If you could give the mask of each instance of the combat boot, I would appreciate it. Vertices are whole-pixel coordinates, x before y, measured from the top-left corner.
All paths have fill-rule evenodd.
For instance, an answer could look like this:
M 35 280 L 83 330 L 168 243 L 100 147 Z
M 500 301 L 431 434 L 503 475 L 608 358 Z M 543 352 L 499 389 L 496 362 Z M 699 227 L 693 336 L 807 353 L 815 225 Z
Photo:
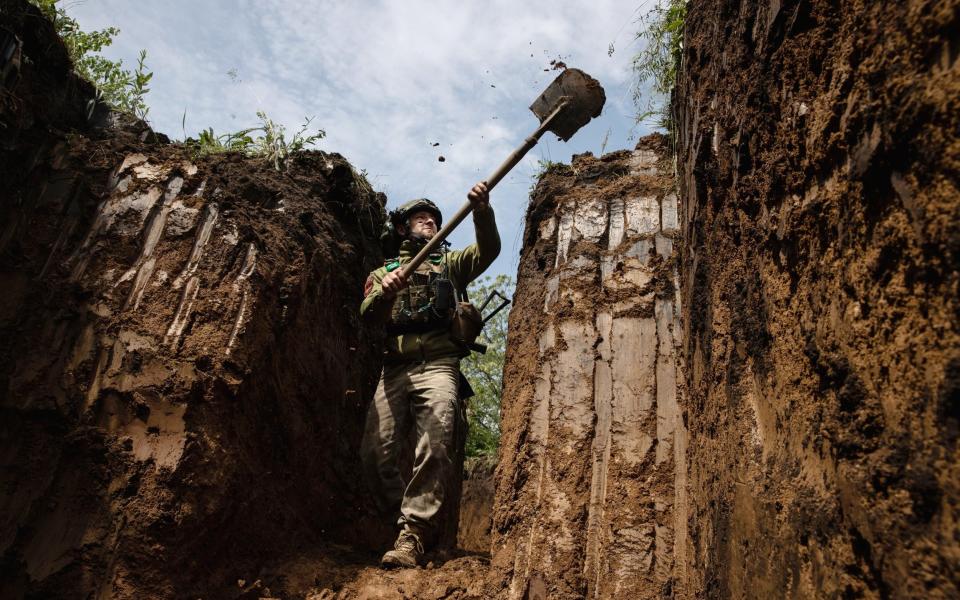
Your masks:
M 415 532 L 405 528 L 400 533 L 395 543 L 394 549 L 385 553 L 381 560 L 381 566 L 385 568 L 411 568 L 417 566 L 424 553 L 424 550 L 420 536 Z

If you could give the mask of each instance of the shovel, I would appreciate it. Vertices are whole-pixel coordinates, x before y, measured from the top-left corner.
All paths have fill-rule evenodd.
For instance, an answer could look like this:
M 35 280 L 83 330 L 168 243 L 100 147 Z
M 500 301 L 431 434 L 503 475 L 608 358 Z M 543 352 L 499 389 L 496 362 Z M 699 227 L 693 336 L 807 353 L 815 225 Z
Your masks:
M 485 181 L 491 191 L 516 164 L 534 147 L 545 132 L 551 131 L 565 142 L 593 118 L 599 116 L 605 101 L 605 92 L 597 81 L 582 71 L 571 68 L 563 71 L 531 105 L 530 110 L 540 119 L 540 125 Z M 473 209 L 473 204 L 467 201 L 440 230 L 400 272 L 405 279 L 433 252 L 466 217 Z

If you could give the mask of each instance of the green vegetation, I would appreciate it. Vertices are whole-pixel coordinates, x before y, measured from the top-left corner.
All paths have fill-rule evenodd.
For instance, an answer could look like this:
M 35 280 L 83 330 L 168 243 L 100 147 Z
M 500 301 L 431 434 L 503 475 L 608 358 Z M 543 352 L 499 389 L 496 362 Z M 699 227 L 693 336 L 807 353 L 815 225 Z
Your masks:
M 537 162 L 537 169 L 533 174 L 528 194 L 532 194 L 540 180 L 545 174 L 556 171 L 563 171 L 571 168 L 564 163 L 550 160 L 539 159 Z
M 325 137 L 325 131 L 319 130 L 314 134 L 307 134 L 312 118 L 306 118 L 302 127 L 292 137 L 288 142 L 285 138 L 285 127 L 270 120 L 263 111 L 258 111 L 257 116 L 262 120 L 262 125 L 259 129 L 263 132 L 263 136 L 257 138 L 254 145 L 255 151 L 254 155 L 263 157 L 273 164 L 278 171 L 283 170 L 289 154 L 303 150 L 306 146 L 313 145 L 319 140 Z
M 262 122 L 259 126 L 245 129 L 235 132 L 217 135 L 211 127 L 201 131 L 197 139 L 187 138 L 184 143 L 199 157 L 226 152 L 240 152 L 248 156 L 264 158 L 273 164 L 278 171 L 283 171 L 290 154 L 303 150 L 326 136 L 325 131 L 319 130 L 312 134 L 307 133 L 313 118 L 307 118 L 301 128 L 288 140 L 284 126 L 273 121 L 261 110 L 256 113 Z M 261 133 L 254 138 L 256 132 Z
M 555 170 L 560 170 L 569 166 L 561 162 L 556 162 L 549 160 L 538 159 L 538 169 L 534 177 L 535 180 L 539 180 L 542 175 Z
M 197 138 L 185 138 L 185 144 L 192 149 L 197 157 L 201 157 L 219 153 L 234 152 L 246 152 L 252 148 L 255 143 L 253 138 L 250 134 L 259 128 L 249 128 L 235 132 L 217 135 L 211 127 L 201 131 Z
M 114 37 L 120 33 L 119 28 L 111 27 L 97 31 L 86 32 L 82 30 L 76 20 L 67 15 L 59 0 L 30 0 L 46 16 L 52 21 L 57 32 L 64 41 L 77 74 L 91 82 L 97 89 L 98 98 L 113 108 L 145 120 L 149 111 L 144 99 L 149 90 L 148 85 L 153 75 L 146 67 L 146 50 L 141 50 L 137 68 L 132 71 L 123 68 L 122 61 L 110 61 L 100 54 L 102 49 L 112 44 Z
M 658 0 L 657 5 L 648 13 L 640 18 L 641 30 L 635 38 L 645 43 L 643 49 L 633 58 L 632 66 L 637 79 L 633 99 L 640 112 L 637 117 L 637 123 L 654 116 L 659 117 L 658 124 L 671 131 L 673 126 L 669 106 L 669 99 L 681 67 L 683 35 L 687 10 L 687 0 Z M 651 92 L 649 98 L 643 93 L 648 85 Z
M 369 180 L 369 174 L 366 168 L 358 170 L 350 164 L 351 173 L 353 178 L 353 184 L 360 198 L 365 198 L 370 197 L 376 193 L 372 185 Z
M 486 354 L 475 353 L 462 361 L 461 368 L 476 393 L 469 401 L 467 414 L 469 429 L 466 445 L 466 456 L 471 457 L 495 455 L 500 439 L 500 405 L 502 389 L 502 374 L 506 347 L 508 306 L 487 323 L 478 341 L 488 346 Z M 513 279 L 505 275 L 499 275 L 495 278 L 484 277 L 474 282 L 468 289 L 471 300 L 479 306 L 492 290 L 498 290 L 508 298 L 512 298 L 514 287 Z M 485 310 L 488 314 L 498 303 L 495 298 Z

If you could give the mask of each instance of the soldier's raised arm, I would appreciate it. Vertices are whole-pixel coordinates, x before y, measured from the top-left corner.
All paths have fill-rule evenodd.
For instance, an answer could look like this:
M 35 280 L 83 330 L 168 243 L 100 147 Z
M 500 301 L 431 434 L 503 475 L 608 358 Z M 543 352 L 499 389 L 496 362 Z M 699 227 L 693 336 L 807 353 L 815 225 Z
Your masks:
M 468 192 L 468 198 L 473 205 L 473 218 L 476 241 L 459 252 L 452 253 L 451 260 L 451 267 L 456 273 L 464 286 L 481 275 L 493 262 L 499 254 L 501 249 L 501 242 L 497 228 L 494 212 L 489 202 L 489 192 L 485 182 L 479 182 Z

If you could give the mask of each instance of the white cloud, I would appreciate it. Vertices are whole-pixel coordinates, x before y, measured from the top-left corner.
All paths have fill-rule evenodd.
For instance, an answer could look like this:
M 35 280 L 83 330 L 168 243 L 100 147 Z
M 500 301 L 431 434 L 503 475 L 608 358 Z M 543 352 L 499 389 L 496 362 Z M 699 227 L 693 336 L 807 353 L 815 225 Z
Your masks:
M 85 28 L 118 25 L 122 33 L 106 55 L 132 64 L 140 47 L 148 48 L 148 65 L 155 73 L 149 101 L 154 128 L 181 138 L 181 120 L 185 109 L 188 135 L 211 125 L 219 133 L 255 124 L 255 111 L 262 109 L 289 128 L 298 128 L 305 116 L 316 116 L 314 123 L 329 133 L 320 148 L 344 154 L 358 168 L 367 170 L 375 184 L 387 192 L 392 206 L 419 195 L 434 198 L 447 213 L 458 208 L 471 184 L 490 173 L 538 123 L 527 107 L 557 73 L 549 70 L 551 59 L 560 59 L 595 76 L 605 88 L 609 100 L 603 116 L 584 128 L 567 144 L 545 139 L 493 193 L 505 250 L 492 270 L 514 274 L 528 192 L 538 157 L 568 162 L 571 154 L 588 150 L 598 153 L 605 134 L 611 132 L 606 151 L 626 146 L 633 127 L 629 68 L 637 7 L 629 3 L 601 0 L 592 3 L 491 1 L 458 3 L 439 1 L 376 2 L 263 0 L 145 3 L 106 0 L 75 5 L 70 9 Z M 471 242 L 472 228 L 466 227 L 451 238 L 456 246 Z M 235 68 L 238 82 L 226 74 Z

